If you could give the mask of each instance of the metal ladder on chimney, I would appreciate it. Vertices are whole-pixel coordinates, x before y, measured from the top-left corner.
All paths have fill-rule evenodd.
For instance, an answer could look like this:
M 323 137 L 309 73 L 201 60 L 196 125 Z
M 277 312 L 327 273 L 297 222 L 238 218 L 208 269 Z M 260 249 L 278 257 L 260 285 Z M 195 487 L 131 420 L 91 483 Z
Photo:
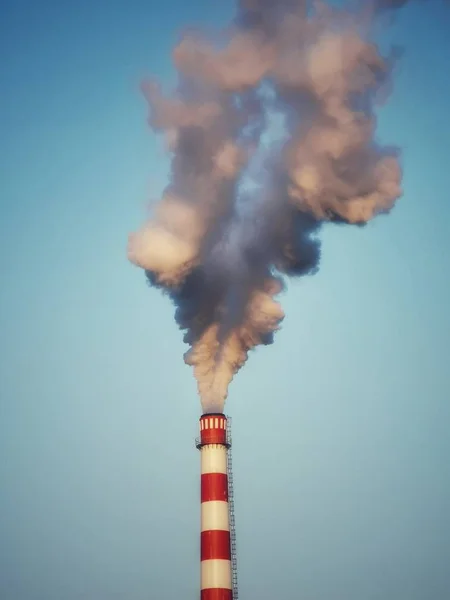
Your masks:
M 227 457 L 228 494 L 229 510 L 230 541 L 231 547 L 232 586 L 232 596 L 233 600 L 238 600 L 238 595 L 237 567 L 236 544 L 235 515 L 234 502 L 233 474 L 232 463 L 232 457 L 231 446 L 232 442 L 231 429 L 231 418 L 227 416 L 227 440 L 228 444 Z

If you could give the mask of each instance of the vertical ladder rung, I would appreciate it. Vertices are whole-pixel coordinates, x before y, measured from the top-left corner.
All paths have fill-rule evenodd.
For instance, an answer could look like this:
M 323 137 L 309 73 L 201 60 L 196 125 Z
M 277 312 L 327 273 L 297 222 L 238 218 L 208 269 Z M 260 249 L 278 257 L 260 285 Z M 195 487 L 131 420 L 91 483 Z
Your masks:
M 238 600 L 237 567 L 236 546 L 235 539 L 236 541 L 235 525 L 234 502 L 233 480 L 232 467 L 231 440 L 231 419 L 228 417 L 227 424 L 227 438 L 230 443 L 227 453 L 227 469 L 228 483 L 229 505 L 230 534 L 231 542 L 231 552 L 232 574 L 232 596 L 233 600 Z

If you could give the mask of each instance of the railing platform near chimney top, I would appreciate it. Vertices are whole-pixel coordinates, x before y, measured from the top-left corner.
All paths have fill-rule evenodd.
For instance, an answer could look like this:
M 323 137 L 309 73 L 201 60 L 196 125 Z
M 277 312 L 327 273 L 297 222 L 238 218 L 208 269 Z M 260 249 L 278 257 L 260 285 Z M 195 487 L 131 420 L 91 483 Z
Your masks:
M 196 448 L 200 450 L 203 446 L 210 445 L 212 445 L 208 442 L 202 442 L 201 437 L 197 437 L 196 439 L 195 437 L 195 444 Z M 226 441 L 222 444 L 220 445 L 225 445 L 226 448 L 229 449 L 231 445 L 231 439 L 228 438 L 228 431 L 227 434 Z
M 232 467 L 232 459 L 231 448 L 232 444 L 231 431 L 231 418 L 227 416 L 227 443 L 228 441 L 227 462 L 228 490 L 230 536 L 231 552 L 232 582 L 232 596 L 233 600 L 238 600 L 237 566 L 236 545 L 235 517 L 234 506 L 233 470 Z

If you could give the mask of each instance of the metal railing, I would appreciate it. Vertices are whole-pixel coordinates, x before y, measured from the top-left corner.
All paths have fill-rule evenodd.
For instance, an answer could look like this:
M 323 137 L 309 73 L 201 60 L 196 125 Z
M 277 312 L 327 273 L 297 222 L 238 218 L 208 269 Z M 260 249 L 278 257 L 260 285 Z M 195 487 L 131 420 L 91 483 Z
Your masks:
M 210 442 L 202 442 L 202 441 L 201 437 L 197 437 L 196 439 L 195 437 L 195 445 L 197 449 L 201 449 L 204 446 L 209 445 L 213 445 L 217 442 L 212 443 Z M 227 450 L 231 445 L 231 438 L 229 438 L 228 433 L 227 431 L 227 435 L 224 443 L 220 443 L 219 445 L 223 445 L 227 447 Z

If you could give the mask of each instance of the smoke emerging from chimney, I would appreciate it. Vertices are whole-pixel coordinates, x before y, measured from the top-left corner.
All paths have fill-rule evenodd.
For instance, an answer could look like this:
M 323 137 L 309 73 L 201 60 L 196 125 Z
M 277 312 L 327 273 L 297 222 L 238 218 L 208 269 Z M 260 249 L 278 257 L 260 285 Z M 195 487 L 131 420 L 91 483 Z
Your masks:
M 285 315 L 277 298 L 288 278 L 316 273 L 320 256 L 319 231 L 323 222 L 362 225 L 380 213 L 388 213 L 401 195 L 401 170 L 398 150 L 375 141 L 376 120 L 374 107 L 388 96 L 396 55 L 383 56 L 371 37 L 371 27 L 381 14 L 406 2 L 381 0 L 368 7 L 335 8 L 319 3 L 308 5 L 300 0 L 240 0 L 235 20 L 214 37 L 188 31 L 173 50 L 173 61 L 179 75 L 176 90 L 168 97 L 154 80 L 142 85 L 150 109 L 149 124 L 155 133 L 163 133 L 171 156 L 171 175 L 169 183 L 148 224 L 129 237 L 128 259 L 145 270 L 149 283 L 166 291 L 176 306 L 175 318 L 189 347 L 184 361 L 193 367 L 204 412 L 222 411 L 230 382 L 255 346 L 270 344 Z

